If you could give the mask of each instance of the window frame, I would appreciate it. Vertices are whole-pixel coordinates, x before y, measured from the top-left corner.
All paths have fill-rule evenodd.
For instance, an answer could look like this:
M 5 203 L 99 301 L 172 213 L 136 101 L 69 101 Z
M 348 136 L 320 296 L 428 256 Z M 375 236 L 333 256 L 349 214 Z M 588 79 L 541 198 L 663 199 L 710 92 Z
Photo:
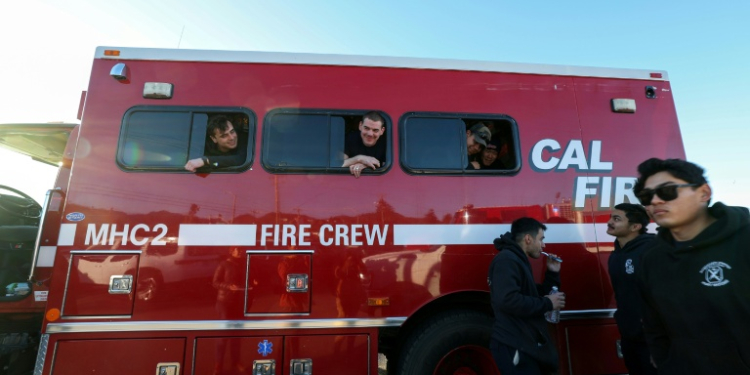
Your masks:
M 255 140 L 255 135 L 257 127 L 257 117 L 253 111 L 244 107 L 189 106 L 139 105 L 128 108 L 122 117 L 115 158 L 119 168 L 126 172 L 160 172 L 173 173 L 180 172 L 193 174 L 198 173 L 240 173 L 252 168 L 254 162 Z M 128 121 L 134 113 L 141 112 L 168 113 L 187 113 L 192 118 L 197 114 L 244 114 L 248 119 L 248 123 L 246 159 L 244 163 L 238 166 L 225 167 L 203 171 L 191 172 L 184 169 L 184 165 L 171 167 L 151 166 L 132 166 L 125 163 L 123 157 L 126 141 L 126 136 L 128 128 Z M 192 148 L 197 146 L 198 142 L 205 144 L 206 134 L 200 135 L 200 139 L 196 139 L 196 134 L 192 130 L 193 123 L 191 122 L 191 131 L 188 136 L 189 140 L 186 146 L 189 160 L 194 155 L 190 154 Z M 205 155 L 205 147 L 201 155 Z
M 297 166 L 283 167 L 272 165 L 268 163 L 270 146 L 269 136 L 272 126 L 269 126 L 272 117 L 276 115 L 298 115 L 302 116 L 306 115 L 349 116 L 359 116 L 360 118 L 365 114 L 372 111 L 378 112 L 383 118 L 385 122 L 384 126 L 386 130 L 384 135 L 386 143 L 386 157 L 385 164 L 375 171 L 368 169 L 363 171 L 363 175 L 381 175 L 387 173 L 393 163 L 393 149 L 392 134 L 394 131 L 393 124 L 386 112 L 376 109 L 367 109 L 367 110 L 296 108 L 276 108 L 266 113 L 263 122 L 260 162 L 264 170 L 272 174 L 350 174 L 349 168 L 329 166 L 325 167 L 301 167 Z M 329 155 L 331 151 L 330 141 L 334 139 L 330 118 L 328 124 Z M 344 142 L 348 133 L 344 132 L 343 136 Z
M 522 162 L 518 126 L 516 120 L 509 115 L 499 114 L 452 112 L 413 111 L 404 113 L 399 119 L 398 129 L 399 133 L 399 164 L 406 173 L 413 175 L 454 176 L 465 175 L 472 176 L 514 176 L 522 169 Z M 467 120 L 503 121 L 509 123 L 513 148 L 512 154 L 515 161 L 515 167 L 511 169 L 481 169 L 477 170 L 471 169 L 450 169 L 446 168 L 434 169 L 416 168 L 408 165 L 407 152 L 408 133 L 405 128 L 407 120 L 414 117 L 419 118 L 454 119 Z M 460 149 L 462 160 L 462 165 L 467 166 L 469 162 L 466 142 L 460 142 Z M 458 129 L 465 139 L 466 130 Z

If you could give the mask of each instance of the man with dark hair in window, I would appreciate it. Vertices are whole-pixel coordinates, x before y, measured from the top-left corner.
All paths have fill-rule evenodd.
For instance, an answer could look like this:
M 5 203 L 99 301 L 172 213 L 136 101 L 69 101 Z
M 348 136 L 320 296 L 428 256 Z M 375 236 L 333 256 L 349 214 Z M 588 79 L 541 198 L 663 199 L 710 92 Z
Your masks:
M 511 231 L 494 240 L 494 244 L 499 253 L 495 256 L 490 265 L 488 275 L 491 297 L 491 303 L 495 318 L 491 335 L 490 350 L 501 374 L 545 374 L 555 372 L 558 366 L 558 358 L 555 345 L 551 340 L 544 314 L 554 309 L 562 309 L 565 305 L 565 293 L 559 292 L 548 296 L 552 287 L 560 285 L 559 272 L 562 264 L 554 259 L 551 253 L 546 262 L 547 269 L 543 284 L 536 284 L 533 276 L 531 264 L 528 258 L 538 259 L 544 247 L 544 233 L 546 226 L 532 218 L 524 217 L 514 221 L 511 226 Z
M 381 115 L 376 111 L 372 111 L 365 114 L 359 124 L 359 132 L 353 132 L 347 135 L 345 141 L 344 161 L 342 167 L 348 167 L 351 174 L 358 178 L 365 168 L 369 168 L 376 169 L 385 163 L 386 155 L 386 139 L 381 137 L 385 131 L 385 121 Z
M 200 168 L 211 169 L 228 167 L 241 165 L 245 162 L 247 154 L 246 139 L 238 136 L 234 127 L 230 120 L 225 115 L 217 115 L 211 117 L 208 122 L 207 131 L 207 138 L 205 155 L 200 158 L 190 159 L 185 166 L 186 171 L 194 172 Z
M 640 271 L 642 255 L 653 241 L 654 235 L 646 233 L 648 224 L 650 220 L 644 206 L 628 203 L 623 203 L 615 206 L 607 224 L 607 233 L 615 237 L 614 250 L 610 255 L 608 263 L 609 273 L 618 309 L 615 313 L 615 317 L 621 337 L 621 347 L 624 361 L 630 375 L 657 375 L 657 370 L 652 364 L 642 327 L 641 311 L 642 307 L 641 296 L 636 283 L 636 273 Z
M 652 218 L 660 227 L 654 243 L 643 256 L 641 268 L 637 273 L 638 286 L 644 301 L 643 318 L 644 330 L 651 353 L 660 374 L 750 374 L 750 260 L 750 213 L 746 207 L 730 207 L 718 202 L 709 207 L 712 191 L 700 167 L 684 160 L 651 158 L 638 166 L 639 177 L 633 191 Z

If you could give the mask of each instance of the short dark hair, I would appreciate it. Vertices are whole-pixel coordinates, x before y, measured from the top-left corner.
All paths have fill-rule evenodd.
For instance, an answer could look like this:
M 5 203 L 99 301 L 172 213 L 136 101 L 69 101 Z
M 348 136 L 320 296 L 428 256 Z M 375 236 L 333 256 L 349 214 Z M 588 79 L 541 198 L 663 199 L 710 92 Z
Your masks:
M 528 234 L 532 236 L 536 236 L 540 229 L 545 230 L 548 228 L 536 219 L 528 217 L 522 217 L 512 222 L 510 232 L 512 237 L 517 243 L 521 243 L 525 235 Z
M 220 133 L 226 131 L 228 127 L 227 122 L 231 122 L 226 115 L 216 115 L 209 118 L 208 123 L 207 130 L 207 134 L 209 137 L 214 135 L 215 130 L 220 130 Z
M 708 183 L 707 179 L 704 176 L 704 169 L 696 164 L 680 159 L 665 159 L 651 158 L 641 163 L 637 168 L 639 176 L 633 188 L 633 192 L 637 195 L 644 189 L 645 181 L 651 176 L 660 172 L 666 172 L 670 174 L 674 177 L 699 186 Z
M 620 203 L 622 204 L 615 205 L 614 209 L 620 210 L 624 212 L 630 224 L 641 224 L 642 227 L 639 233 L 642 234 L 647 232 L 647 226 L 650 221 L 650 219 L 644 207 L 640 205 L 636 204 L 626 203 Z
M 368 119 L 374 122 L 379 122 L 382 124 L 383 128 L 387 125 L 383 117 L 379 112 L 375 111 L 370 111 L 363 115 L 362 122 L 366 119 Z

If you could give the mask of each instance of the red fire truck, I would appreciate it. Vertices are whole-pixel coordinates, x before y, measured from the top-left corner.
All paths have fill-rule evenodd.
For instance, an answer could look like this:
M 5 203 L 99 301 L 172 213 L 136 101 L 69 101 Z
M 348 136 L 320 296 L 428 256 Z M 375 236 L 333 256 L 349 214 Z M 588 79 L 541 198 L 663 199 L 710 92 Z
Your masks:
M 613 204 L 636 201 L 632 191 L 637 163 L 649 157 L 685 157 L 667 73 L 662 71 L 383 57 L 98 47 L 79 125 L 0 125 L 0 144 L 44 162 L 60 165 L 56 181 L 40 204 L 11 186 L 0 186 L 2 261 L 5 293 L 0 306 L 3 328 L 1 354 L 18 364 L 38 345 L 34 373 L 41 374 L 378 374 L 378 359 L 387 358 L 388 374 L 496 374 L 488 348 L 491 319 L 486 270 L 496 251 L 491 243 L 518 217 L 531 216 L 547 224 L 547 250 L 563 257 L 562 288 L 569 300 L 560 323 L 550 327 L 556 340 L 562 374 L 609 374 L 626 372 L 618 353 L 618 332 L 612 318 L 615 306 L 606 266 L 614 239 L 606 234 L 606 221 Z M 357 132 L 362 116 L 373 110 L 384 118 L 385 163 L 355 178 L 342 164 L 346 138 Z M 234 126 L 244 158 L 239 165 L 188 172 L 186 162 L 204 156 L 209 119 L 223 114 Z M 473 170 L 467 147 L 467 130 L 481 122 L 499 147 L 499 168 Z M 543 260 L 532 261 L 536 278 L 543 276 Z

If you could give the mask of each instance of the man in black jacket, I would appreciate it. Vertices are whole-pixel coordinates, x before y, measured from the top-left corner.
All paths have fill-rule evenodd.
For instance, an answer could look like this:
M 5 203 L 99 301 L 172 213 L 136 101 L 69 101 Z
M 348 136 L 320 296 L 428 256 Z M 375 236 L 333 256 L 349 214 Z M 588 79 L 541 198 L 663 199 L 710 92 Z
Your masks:
M 642 255 L 653 241 L 654 235 L 646 233 L 649 217 L 643 206 L 629 203 L 623 203 L 615 206 L 607 225 L 607 233 L 615 237 L 614 246 L 614 252 L 610 255 L 608 263 L 609 273 L 618 307 L 615 317 L 621 337 L 621 347 L 624 361 L 630 375 L 656 375 L 657 371 L 652 364 L 642 327 L 641 310 L 641 297 L 636 284 L 636 274 L 640 269 Z
M 640 176 L 634 187 L 634 192 L 654 220 L 661 227 L 653 246 L 644 254 L 641 270 L 637 273 L 638 285 L 644 300 L 643 320 L 645 333 L 651 352 L 660 374 L 750 374 L 750 214 L 745 207 L 729 207 L 719 202 L 708 208 L 712 192 L 699 166 L 683 160 L 674 159 L 662 160 L 654 158 L 641 163 L 638 168 Z
M 495 316 L 490 347 L 494 359 L 502 375 L 534 375 L 555 372 L 558 366 L 558 358 L 555 348 L 555 343 L 551 342 L 547 324 L 544 316 L 545 312 L 565 307 L 565 293 L 547 295 L 553 286 L 560 286 L 559 273 L 562 264 L 548 257 L 546 265 L 547 269 L 543 285 L 535 284 L 529 257 L 538 259 L 544 246 L 544 233 L 546 226 L 532 218 L 520 218 L 512 223 L 511 230 L 495 240 L 494 243 L 499 252 L 491 262 L 488 280 L 490 287 L 492 308 Z

